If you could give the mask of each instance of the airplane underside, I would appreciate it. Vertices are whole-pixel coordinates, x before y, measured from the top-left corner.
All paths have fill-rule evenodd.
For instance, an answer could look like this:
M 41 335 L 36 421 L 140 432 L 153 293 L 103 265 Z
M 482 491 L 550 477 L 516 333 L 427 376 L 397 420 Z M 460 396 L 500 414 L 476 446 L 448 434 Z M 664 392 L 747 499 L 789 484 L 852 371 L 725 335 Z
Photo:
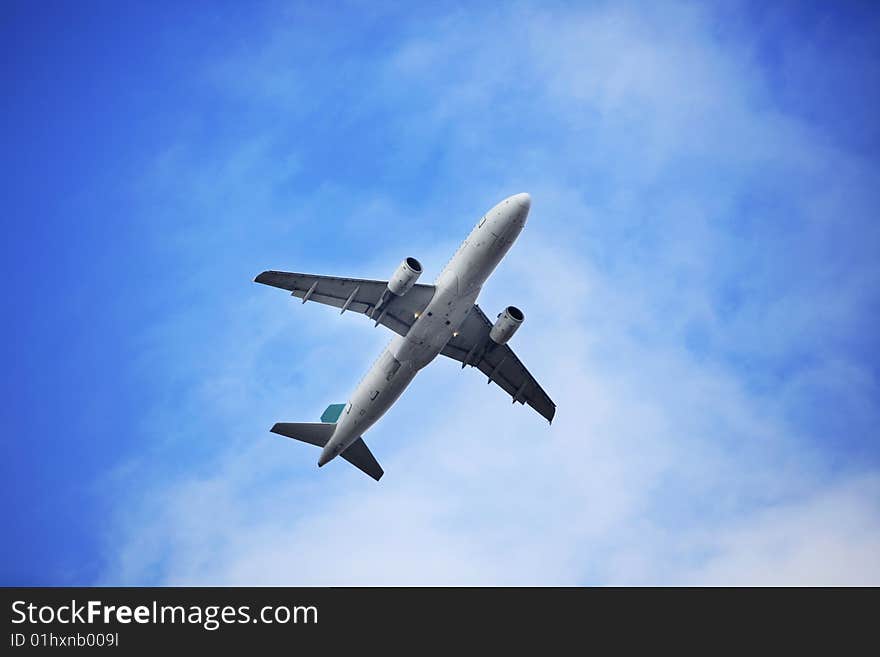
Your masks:
M 521 232 L 530 208 L 529 194 L 518 194 L 501 201 L 481 218 L 433 285 L 417 284 L 423 266 L 414 257 L 405 258 L 388 281 L 334 277 L 265 270 L 254 281 L 283 289 L 305 302 L 311 301 L 367 316 L 377 326 L 382 325 L 397 334 L 357 386 L 347 404 L 330 405 L 318 423 L 276 423 L 270 431 L 320 447 L 319 468 L 339 455 L 378 481 L 384 473 L 361 436 L 396 402 L 418 371 L 440 354 L 478 370 L 512 397 L 512 402 L 528 405 L 552 423 L 556 406 L 507 343 L 524 321 L 524 313 L 514 306 L 508 306 L 491 322 L 475 302 L 481 288 Z

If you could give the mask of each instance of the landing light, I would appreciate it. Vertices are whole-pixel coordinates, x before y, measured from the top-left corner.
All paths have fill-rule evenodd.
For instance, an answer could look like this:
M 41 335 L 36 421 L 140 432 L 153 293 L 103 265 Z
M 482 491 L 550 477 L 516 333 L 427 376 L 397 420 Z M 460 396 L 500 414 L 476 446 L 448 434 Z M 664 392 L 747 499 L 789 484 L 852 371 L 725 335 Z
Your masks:
M 453 337 L 455 337 L 459 335 L 459 332 L 458 331 L 454 331 L 453 333 Z
M 419 311 L 414 313 L 414 318 L 418 319 L 420 315 Z

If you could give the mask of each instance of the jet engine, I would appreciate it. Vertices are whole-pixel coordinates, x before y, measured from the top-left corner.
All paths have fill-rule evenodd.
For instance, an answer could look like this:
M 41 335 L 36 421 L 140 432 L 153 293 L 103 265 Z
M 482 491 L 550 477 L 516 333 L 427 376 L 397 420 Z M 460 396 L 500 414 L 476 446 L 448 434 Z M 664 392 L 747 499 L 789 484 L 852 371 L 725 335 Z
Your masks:
M 387 287 L 395 296 L 402 296 L 414 285 L 422 272 L 422 267 L 418 260 L 412 257 L 406 257 L 389 281 Z
M 492 341 L 499 345 L 506 344 L 524 321 L 524 315 L 522 311 L 514 306 L 508 306 L 498 316 L 490 331 L 489 336 Z

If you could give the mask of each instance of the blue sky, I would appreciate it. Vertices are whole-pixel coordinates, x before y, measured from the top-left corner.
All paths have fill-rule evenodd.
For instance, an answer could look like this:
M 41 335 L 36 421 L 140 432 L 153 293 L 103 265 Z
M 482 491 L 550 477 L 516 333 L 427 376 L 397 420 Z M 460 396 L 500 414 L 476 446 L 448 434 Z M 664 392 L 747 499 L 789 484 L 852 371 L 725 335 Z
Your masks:
M 880 583 L 880 391 L 878 385 L 880 146 L 880 12 L 870 3 L 432 3 L 423 7 L 354 1 L 331 9 L 301 4 L 5 3 L 0 11 L 3 83 L 4 349 L 3 584 L 477 584 Z M 534 204 L 525 231 L 479 299 L 489 314 L 513 302 L 528 316 L 513 345 L 560 407 L 552 427 L 451 361 L 434 363 L 366 439 L 387 472 L 379 486 L 342 462 L 317 471 L 314 451 L 267 433 L 274 421 L 308 421 L 346 397 L 390 336 L 359 318 L 299 303 L 250 281 L 266 267 L 386 279 L 403 256 L 417 256 L 433 279 L 480 214 L 506 195 L 529 190 Z

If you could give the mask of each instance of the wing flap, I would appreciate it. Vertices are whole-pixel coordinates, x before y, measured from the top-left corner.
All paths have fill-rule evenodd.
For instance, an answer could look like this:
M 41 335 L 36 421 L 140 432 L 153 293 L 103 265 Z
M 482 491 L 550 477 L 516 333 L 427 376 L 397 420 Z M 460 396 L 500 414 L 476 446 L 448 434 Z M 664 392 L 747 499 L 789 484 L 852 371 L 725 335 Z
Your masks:
M 255 282 L 287 290 L 294 296 L 305 301 L 313 301 L 326 305 L 363 314 L 369 316 L 387 289 L 387 282 L 383 281 L 314 275 L 270 270 L 262 272 L 255 278 Z M 384 311 L 378 322 L 400 335 L 406 335 L 415 320 L 416 314 L 421 313 L 433 297 L 435 290 L 433 285 L 416 284 L 401 297 L 391 295 L 384 307 Z
M 475 366 L 488 377 L 489 383 L 494 382 L 512 397 L 513 401 L 528 405 L 550 422 L 555 415 L 556 405 L 508 345 L 498 345 L 489 339 L 489 334 L 492 324 L 476 304 L 459 330 L 459 334 L 447 343 L 441 353 L 464 364 Z

